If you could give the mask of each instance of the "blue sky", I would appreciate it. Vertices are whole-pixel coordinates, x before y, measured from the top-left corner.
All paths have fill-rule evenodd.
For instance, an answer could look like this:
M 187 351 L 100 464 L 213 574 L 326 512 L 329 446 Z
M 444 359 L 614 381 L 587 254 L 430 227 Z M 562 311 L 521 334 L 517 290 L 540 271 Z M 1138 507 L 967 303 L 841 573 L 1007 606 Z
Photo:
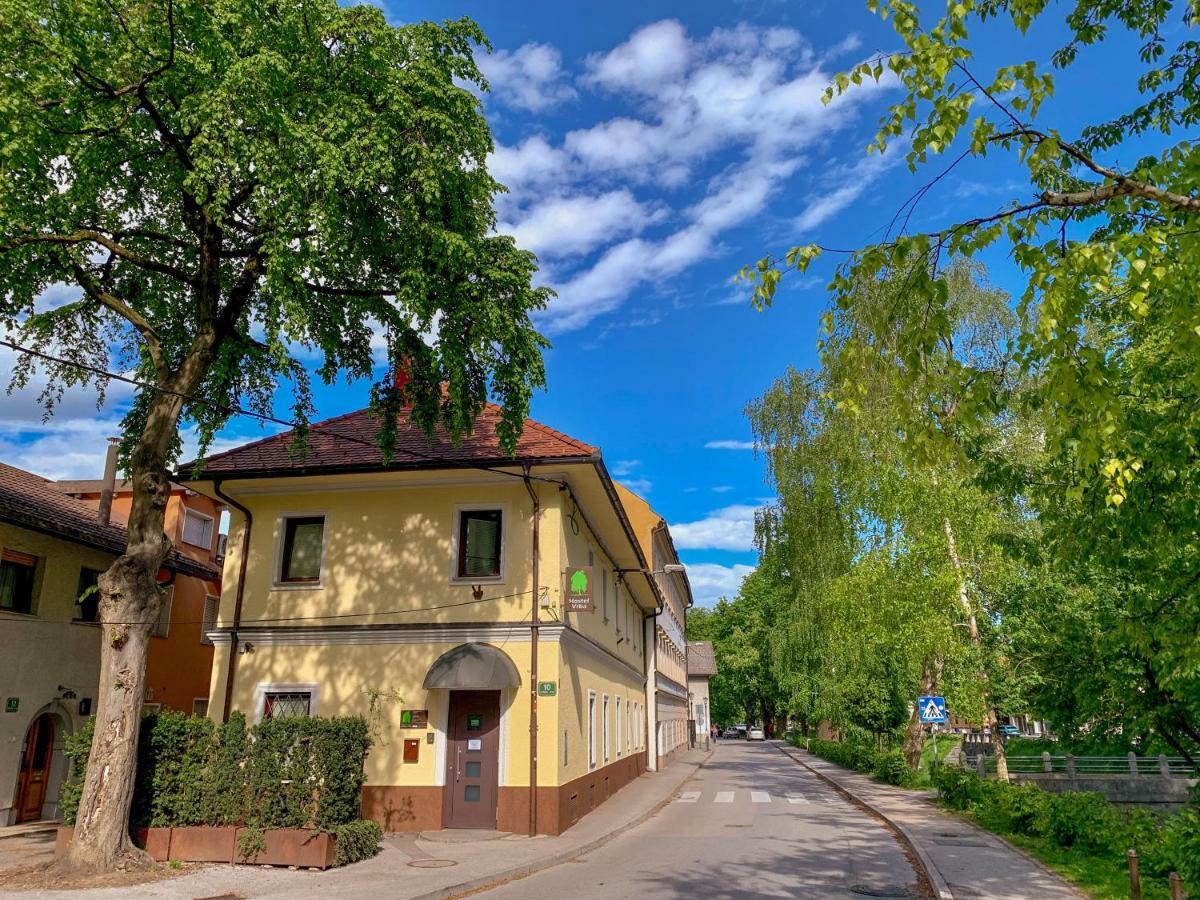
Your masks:
M 912 177 L 897 152 L 867 158 L 863 150 L 894 88 L 872 86 L 826 107 L 819 97 L 834 72 L 897 46 L 893 34 L 860 3 L 734 2 L 437 2 L 386 4 L 392 22 L 467 15 L 480 22 L 495 48 L 479 60 L 494 89 L 483 101 L 498 144 L 491 169 L 512 191 L 498 203 L 501 228 L 540 256 L 542 281 L 560 294 L 538 322 L 555 346 L 547 355 L 549 390 L 534 400 L 533 417 L 602 448 L 610 469 L 668 519 L 701 604 L 732 593 L 753 564 L 753 512 L 769 498 L 743 409 L 789 366 L 812 366 L 827 264 L 808 276 L 788 278 L 772 311 L 756 313 L 730 276 L 768 251 L 812 240 L 833 246 L 858 246 L 879 234 L 903 201 L 946 164 L 941 160 Z M 52 477 L 94 477 L 123 399 L 118 392 L 98 415 L 92 397 L 67 395 L 52 423 L 43 427 L 31 392 L 0 401 L 0 459 Z M 916 212 L 911 227 L 927 229 L 1026 195 L 1018 169 L 998 159 L 991 167 L 964 166 L 945 179 Z M 1042 120 L 1072 135 L 1081 123 L 1107 115 L 1130 93 L 1134 75 L 1087 53 Z M 1012 31 L 994 26 L 982 31 L 977 46 L 986 65 L 1046 57 L 1060 37 L 1050 25 L 1014 44 Z M 365 384 L 317 389 L 322 418 L 360 407 L 367 401 Z M 1016 291 L 1020 276 L 1001 253 L 988 259 L 994 282 Z M 261 435 L 252 422 L 236 421 L 228 428 L 222 447 Z

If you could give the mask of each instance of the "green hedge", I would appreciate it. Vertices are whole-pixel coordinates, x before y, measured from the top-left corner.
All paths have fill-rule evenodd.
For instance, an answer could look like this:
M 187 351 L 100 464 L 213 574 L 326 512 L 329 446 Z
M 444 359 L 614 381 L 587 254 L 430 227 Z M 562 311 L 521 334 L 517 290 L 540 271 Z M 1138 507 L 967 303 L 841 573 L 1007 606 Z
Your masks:
M 301 717 L 267 720 L 248 730 L 243 715 L 235 713 L 219 728 L 211 720 L 164 711 L 143 717 L 141 724 L 137 772 L 131 815 L 131 826 L 246 825 L 259 828 L 314 827 L 328 832 L 358 820 L 365 759 L 371 743 L 366 722 L 360 718 L 317 718 Z M 73 825 L 90 747 L 92 726 L 90 722 L 68 741 L 67 754 L 72 758 L 72 775 L 59 798 L 65 822 Z
M 335 830 L 336 842 L 335 866 L 341 866 L 367 859 L 378 853 L 378 846 L 382 838 L 381 826 L 373 820 L 357 820 L 340 826 Z
M 1109 803 L 1101 794 L 1086 792 L 1049 793 L 1032 784 L 1020 784 L 981 779 L 977 774 L 957 766 L 940 766 L 933 769 L 932 780 L 946 806 L 971 813 L 981 824 L 994 832 L 1043 838 L 1060 847 L 1071 848 L 1090 856 L 1120 858 L 1130 848 L 1137 850 L 1142 872 L 1154 877 L 1164 877 L 1177 870 L 1187 885 L 1200 885 L 1200 812 L 1191 808 L 1163 820 L 1144 809 L 1123 809 Z
M 872 774 L 881 781 L 898 786 L 909 786 L 915 781 L 915 775 L 909 768 L 902 752 L 898 748 L 879 752 L 868 744 L 858 741 L 841 742 L 798 738 L 796 742 L 798 746 L 806 746 L 814 754 L 833 763 L 867 774 Z

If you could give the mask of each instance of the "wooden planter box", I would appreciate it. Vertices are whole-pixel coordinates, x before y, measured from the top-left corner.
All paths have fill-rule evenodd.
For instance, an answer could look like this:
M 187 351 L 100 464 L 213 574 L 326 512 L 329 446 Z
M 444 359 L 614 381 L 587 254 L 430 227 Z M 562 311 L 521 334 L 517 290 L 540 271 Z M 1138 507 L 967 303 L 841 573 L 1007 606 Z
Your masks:
M 315 834 L 307 829 L 267 829 L 262 832 L 265 848 L 249 859 L 242 859 L 238 849 L 238 840 L 247 829 L 241 827 L 186 826 L 160 828 L 138 829 L 137 840 L 156 861 L 242 863 L 327 869 L 333 865 L 336 853 L 336 837 L 332 834 L 324 832 Z M 62 856 L 75 830 L 70 826 L 60 826 L 56 831 L 55 858 Z

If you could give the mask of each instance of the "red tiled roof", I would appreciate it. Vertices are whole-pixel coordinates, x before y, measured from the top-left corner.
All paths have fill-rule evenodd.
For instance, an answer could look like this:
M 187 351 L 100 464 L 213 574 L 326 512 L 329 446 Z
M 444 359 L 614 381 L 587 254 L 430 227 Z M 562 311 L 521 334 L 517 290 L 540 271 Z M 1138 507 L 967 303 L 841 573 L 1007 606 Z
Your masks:
M 96 508 L 63 493 L 54 482 L 0 462 L 0 520 L 117 554 L 124 552 L 127 542 L 127 529 L 120 524 L 112 523 L 106 525 L 99 522 Z M 221 576 L 217 570 L 192 560 L 172 549 L 165 563 L 166 567 L 180 573 L 215 581 Z
M 512 457 L 501 449 L 496 429 L 501 420 L 501 407 L 488 403 L 469 435 L 464 436 L 456 447 L 440 425 L 434 432 L 431 442 L 420 428 L 402 419 L 399 423 L 392 464 L 386 464 L 377 443 L 378 421 L 367 408 L 310 425 L 307 453 L 301 458 L 292 457 L 293 430 L 204 458 L 201 475 L 276 475 L 353 470 L 455 467 L 482 463 L 502 465 L 520 461 L 548 461 L 596 456 L 598 449 L 528 418 Z M 186 479 L 201 461 L 194 461 L 180 467 L 180 475 Z

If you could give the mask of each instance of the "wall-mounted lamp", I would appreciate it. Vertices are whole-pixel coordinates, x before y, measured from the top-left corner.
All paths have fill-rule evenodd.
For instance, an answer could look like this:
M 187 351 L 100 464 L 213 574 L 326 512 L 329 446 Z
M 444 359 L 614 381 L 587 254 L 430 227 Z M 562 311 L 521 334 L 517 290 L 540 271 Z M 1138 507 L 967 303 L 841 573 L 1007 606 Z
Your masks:
M 76 692 L 72 689 L 66 686 L 58 685 L 57 689 L 61 696 L 61 699 L 68 700 L 75 699 L 77 696 Z
M 238 650 L 239 654 L 242 655 L 252 653 L 254 650 L 254 646 L 251 642 L 247 641 L 242 643 Z

